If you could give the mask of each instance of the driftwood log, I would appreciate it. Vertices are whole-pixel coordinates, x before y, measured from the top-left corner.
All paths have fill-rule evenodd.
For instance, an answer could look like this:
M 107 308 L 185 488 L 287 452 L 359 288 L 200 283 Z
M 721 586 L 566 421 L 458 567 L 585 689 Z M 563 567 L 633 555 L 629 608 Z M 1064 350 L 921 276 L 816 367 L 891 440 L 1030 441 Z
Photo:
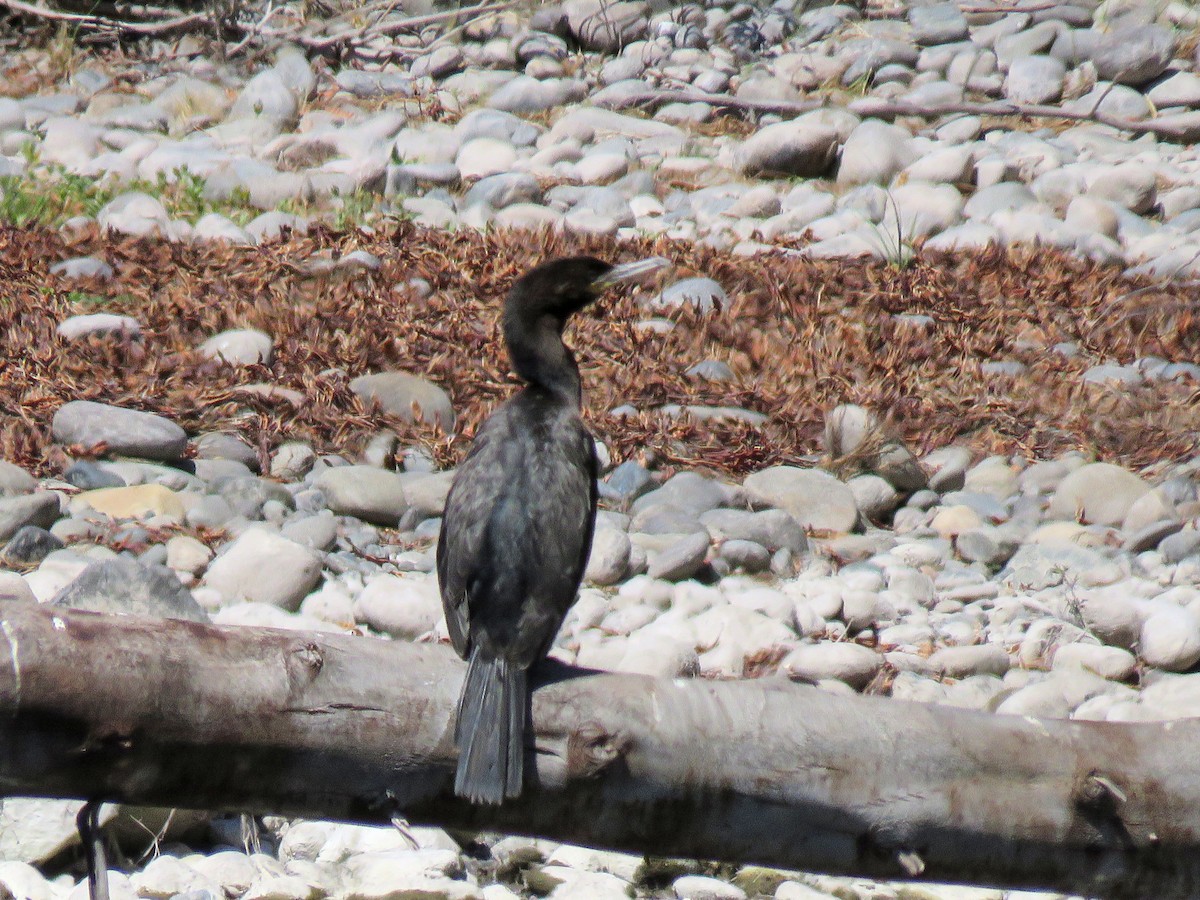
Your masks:
M 1054 889 L 1097 897 L 1188 897 L 1200 889 L 1200 722 L 1115 724 L 1008 717 L 868 697 L 847 699 L 780 679 L 749 681 L 669 680 L 559 668 L 535 691 L 532 710 L 535 735 L 525 796 L 500 808 L 474 807 L 452 797 L 454 707 L 464 667 L 448 648 L 337 635 L 117 617 L 0 600 L 0 794 L 98 800 L 376 822 L 401 816 L 415 823 L 521 833 L 660 856 L 695 857 L 864 876 Z

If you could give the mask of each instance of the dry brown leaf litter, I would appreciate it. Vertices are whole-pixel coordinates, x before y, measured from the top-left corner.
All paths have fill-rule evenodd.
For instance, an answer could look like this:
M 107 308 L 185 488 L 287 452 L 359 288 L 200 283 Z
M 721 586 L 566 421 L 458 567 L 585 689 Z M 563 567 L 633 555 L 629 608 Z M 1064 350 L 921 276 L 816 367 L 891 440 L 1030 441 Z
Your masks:
M 481 419 L 513 389 L 496 327 L 500 301 L 515 276 L 547 256 L 589 251 L 615 260 L 662 253 L 679 267 L 663 279 L 709 275 L 726 287 L 732 307 L 709 316 L 677 311 L 668 335 L 635 326 L 648 315 L 628 288 L 576 322 L 570 334 L 583 370 L 589 422 L 618 458 L 650 457 L 661 465 L 696 467 L 733 475 L 818 454 L 824 413 L 838 402 L 858 402 L 888 415 L 900 435 L 918 452 L 957 441 L 983 453 L 1002 452 L 1042 458 L 1075 448 L 1134 467 L 1195 456 L 1200 428 L 1200 392 L 1192 380 L 1127 389 L 1082 384 L 1088 366 L 1155 355 L 1174 361 L 1200 361 L 1200 304 L 1194 288 L 1131 282 L 1115 270 L 1040 249 L 928 255 L 904 270 L 879 262 L 813 261 L 777 256 L 749 259 L 665 240 L 625 243 L 547 235 L 445 233 L 403 224 L 383 235 L 315 233 L 266 247 L 191 246 L 92 234 L 69 242 L 57 233 L 0 228 L 0 456 L 46 475 L 59 471 L 64 457 L 50 446 L 49 426 L 55 410 L 67 400 L 88 399 L 158 412 L 195 434 L 216 429 L 241 435 L 264 456 L 284 440 L 309 440 L 320 450 L 354 455 L 377 429 L 394 428 L 404 445 L 421 442 L 447 464 L 460 457 Z M 460 420 L 453 436 L 364 407 L 347 386 L 351 377 L 390 368 L 422 374 L 448 390 Z M 235 327 L 260 328 L 275 337 L 273 364 L 236 368 L 203 359 L 194 349 L 216 332 Z M 68 343 L 55 336 L 56 324 L 72 314 L 101 311 L 131 314 L 143 324 L 142 340 L 95 337 Z M 649 410 L 667 403 L 743 407 L 769 415 L 766 426 L 669 418 Z M 47 274 L 57 260 L 93 253 L 118 271 L 110 282 L 70 283 Z M 311 274 L 313 257 L 365 249 L 383 259 L 381 270 Z M 726 361 L 737 377 L 725 384 L 688 377 L 685 370 L 705 358 Z M 1014 358 L 1030 368 L 1018 377 L 984 376 L 980 363 Z M 434 294 L 422 300 L 403 286 L 413 276 L 428 279 Z M 1080 356 L 1069 360 L 1048 348 L 1066 340 L 1079 343 Z M 617 419 L 606 413 L 625 403 L 647 412 Z M 903 313 L 930 316 L 931 326 L 903 318 Z

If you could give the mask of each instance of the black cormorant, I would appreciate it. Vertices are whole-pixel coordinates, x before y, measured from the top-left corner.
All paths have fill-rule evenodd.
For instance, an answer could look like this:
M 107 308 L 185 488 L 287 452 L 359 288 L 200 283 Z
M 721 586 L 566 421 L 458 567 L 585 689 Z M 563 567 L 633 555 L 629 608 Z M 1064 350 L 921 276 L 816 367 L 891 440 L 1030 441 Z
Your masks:
M 520 278 L 509 293 L 503 313 L 503 333 L 514 370 L 528 385 L 493 413 L 480 428 L 471 451 L 458 470 L 447 499 L 437 551 L 437 566 L 448 631 L 456 652 L 470 663 L 458 704 L 455 738 L 460 752 L 454 792 L 474 802 L 497 804 L 522 792 L 524 745 L 528 701 L 527 670 L 546 655 L 577 592 L 590 550 L 596 510 L 596 461 L 593 440 L 580 419 L 581 383 L 576 360 L 561 338 L 568 318 L 595 300 L 603 287 L 664 265 L 658 258 L 615 267 L 595 258 L 582 256 L 545 262 Z

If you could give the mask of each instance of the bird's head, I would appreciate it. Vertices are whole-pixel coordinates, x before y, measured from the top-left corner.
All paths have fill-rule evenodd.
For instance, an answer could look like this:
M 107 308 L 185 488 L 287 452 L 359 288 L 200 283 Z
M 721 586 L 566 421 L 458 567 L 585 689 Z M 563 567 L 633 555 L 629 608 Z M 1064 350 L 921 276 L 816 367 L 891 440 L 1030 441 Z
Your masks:
M 509 312 L 532 318 L 550 315 L 562 322 L 597 299 L 604 288 L 635 278 L 669 264 L 665 259 L 655 257 L 615 266 L 591 256 L 577 256 L 551 260 L 536 267 L 525 274 L 514 284 L 506 304 Z

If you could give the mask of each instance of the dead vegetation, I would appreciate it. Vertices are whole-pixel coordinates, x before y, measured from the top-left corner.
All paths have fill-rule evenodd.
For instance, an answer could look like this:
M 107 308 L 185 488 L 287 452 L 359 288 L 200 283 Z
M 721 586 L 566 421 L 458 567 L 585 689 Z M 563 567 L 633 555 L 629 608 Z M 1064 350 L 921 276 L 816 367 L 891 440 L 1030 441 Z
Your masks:
M 1073 448 L 1135 467 L 1196 455 L 1200 421 L 1200 392 L 1192 380 L 1122 389 L 1083 384 L 1080 376 L 1090 365 L 1153 355 L 1176 361 L 1200 360 L 1200 308 L 1193 285 L 1150 287 L 1105 268 L 1042 249 L 923 256 L 905 269 L 878 262 L 809 261 L 785 256 L 745 259 L 690 245 L 648 240 L 625 245 L 551 235 L 444 233 L 402 224 L 383 234 L 317 232 L 267 247 L 188 246 L 91 234 L 68 242 L 56 232 L 0 228 L 0 457 L 48 474 L 63 464 L 48 435 L 53 412 L 68 399 L 90 399 L 163 413 L 194 434 L 213 429 L 237 433 L 265 454 L 284 440 L 309 440 L 320 450 L 354 455 L 377 429 L 393 428 L 404 445 L 424 443 L 446 464 L 458 459 L 483 416 L 513 389 L 497 331 L 498 301 L 516 274 L 545 256 L 585 251 L 623 260 L 657 252 L 678 264 L 672 278 L 698 273 L 716 278 L 729 292 L 732 307 L 707 317 L 678 311 L 667 335 L 636 326 L 649 315 L 629 291 L 605 303 L 598 315 L 581 318 L 570 336 L 581 361 L 591 425 L 619 459 L 640 457 L 664 466 L 692 466 L 734 475 L 819 454 L 824 412 L 839 402 L 859 402 L 889 417 L 896 432 L 917 452 L 958 440 L 978 451 L 1045 457 Z M 448 390 L 460 419 L 454 436 L 365 408 L 346 386 L 351 377 L 386 368 L 422 374 Z M 204 359 L 193 349 L 215 332 L 234 327 L 260 328 L 275 337 L 273 364 L 236 369 Z M 71 314 L 102 311 L 130 314 L 144 326 L 142 339 L 95 337 L 68 343 L 56 336 L 56 325 Z M 769 415 L 767 425 L 669 418 L 653 410 L 665 404 L 740 406 Z M 47 274 L 57 260 L 88 254 L 104 257 L 118 272 L 109 283 L 68 283 Z M 305 265 L 316 254 L 335 255 L 362 248 L 382 258 L 381 270 L 312 274 Z M 688 377 L 685 370 L 706 358 L 725 361 L 736 375 L 729 384 Z M 1016 378 L 981 374 L 980 363 L 996 358 L 1022 361 L 1029 369 Z M 424 300 L 403 285 L 414 276 L 429 280 L 434 293 Z M 1049 350 L 1060 341 L 1079 344 L 1075 359 Z M 642 411 L 627 418 L 607 414 L 624 403 Z

